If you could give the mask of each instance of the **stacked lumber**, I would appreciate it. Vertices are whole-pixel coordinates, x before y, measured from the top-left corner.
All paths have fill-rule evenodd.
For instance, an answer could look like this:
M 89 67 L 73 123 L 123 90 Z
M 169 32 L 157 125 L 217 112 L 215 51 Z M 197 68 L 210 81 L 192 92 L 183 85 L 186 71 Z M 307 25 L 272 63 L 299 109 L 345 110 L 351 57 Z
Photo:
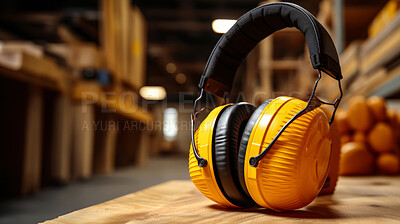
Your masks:
M 368 32 L 369 36 L 371 37 L 376 35 L 383 30 L 383 28 L 393 20 L 396 14 L 400 8 L 400 1 L 398 0 L 389 0 L 384 7 L 378 14 L 374 19 L 369 27 Z
M 15 41 L 5 42 L 1 41 L 0 44 L 0 66 L 9 70 L 17 71 L 19 76 L 26 79 L 33 78 L 48 81 L 58 89 L 64 89 L 66 84 L 65 81 L 66 74 L 64 70 L 60 68 L 55 60 L 43 54 L 43 48 L 30 42 L 26 41 Z M 28 78 L 26 74 L 30 74 Z
M 364 41 L 353 41 L 344 51 L 340 57 L 343 76 L 343 87 L 345 94 L 343 101 L 346 102 L 354 95 L 365 95 L 363 96 L 377 95 L 387 97 L 396 92 L 400 87 L 400 65 L 399 61 L 400 53 L 400 24 L 400 10 L 389 24 L 381 30 L 379 34 L 373 36 Z M 330 96 L 337 95 L 337 89 L 333 87 L 333 83 L 323 83 L 324 88 L 321 88 L 324 94 Z
M 113 72 L 116 83 L 124 82 L 138 89 L 144 85 L 146 58 L 147 30 L 144 17 L 137 6 L 131 6 L 129 0 L 113 1 L 101 0 L 102 14 L 102 34 L 101 36 L 103 49 L 107 66 Z
M 85 69 L 102 69 L 107 68 L 104 64 L 102 51 L 94 43 L 81 41 L 66 29 L 62 28 L 65 43 L 57 44 L 47 44 L 40 46 L 28 41 L 14 41 L 0 42 L 0 73 L 3 84 L 3 99 L 10 111 L 4 114 L 3 124 L 10 117 L 18 117 L 18 122 L 6 122 L 4 128 L 12 127 L 5 136 L 4 142 L 8 143 L 3 146 L 5 151 L 0 158 L 3 165 L 14 172 L 0 174 L 6 181 L 1 189 L 3 195 L 24 195 L 37 192 L 44 186 L 52 183 L 65 184 L 72 180 L 89 178 L 93 173 L 111 173 L 117 165 L 117 155 L 122 158 L 127 157 L 124 153 L 128 152 L 134 159 L 131 163 L 142 164 L 147 160 L 149 137 L 151 133 L 136 131 L 124 134 L 117 129 L 108 128 L 103 130 L 93 125 L 99 122 L 110 124 L 120 119 L 122 125 L 131 121 L 146 122 L 153 120 L 152 115 L 138 106 L 138 100 L 133 87 L 122 83 L 111 85 L 105 85 L 94 79 L 85 79 L 79 72 Z M 143 49 L 137 49 L 133 52 L 146 53 Z M 144 68 L 144 61 L 142 65 L 133 69 Z M 117 139 L 121 140 L 124 144 L 117 144 Z M 138 144 L 133 144 L 132 139 L 136 139 Z M 16 96 L 10 98 L 9 93 Z M 17 108 L 14 101 L 19 102 Z M 16 109 L 21 113 L 15 113 Z M 127 47 L 126 52 L 131 50 Z

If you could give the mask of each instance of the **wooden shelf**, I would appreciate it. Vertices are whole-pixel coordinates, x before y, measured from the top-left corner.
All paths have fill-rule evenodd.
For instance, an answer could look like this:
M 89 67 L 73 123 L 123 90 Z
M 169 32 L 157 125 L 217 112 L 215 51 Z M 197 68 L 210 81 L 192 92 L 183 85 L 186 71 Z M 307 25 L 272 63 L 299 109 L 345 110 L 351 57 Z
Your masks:
M 400 57 L 400 13 L 398 13 L 394 20 L 376 36 L 367 40 L 363 45 L 360 53 L 362 58 L 361 69 L 362 74 L 368 75 L 370 73 L 375 69 L 384 66 L 396 57 Z
M 304 62 L 301 60 L 292 60 L 288 59 L 286 60 L 282 60 L 264 61 L 260 61 L 260 69 L 264 69 L 281 70 L 295 70 L 299 69 L 300 66 L 303 65 Z
M 65 184 L 72 180 L 89 178 L 93 173 L 103 173 L 112 172 L 115 166 L 115 155 L 119 153 L 123 157 L 127 154 L 135 156 L 135 161 L 127 160 L 133 164 L 142 164 L 146 161 L 149 150 L 148 145 L 150 133 L 145 130 L 132 128 L 120 132 L 111 128 L 100 129 L 95 127 L 101 117 L 103 124 L 109 125 L 119 119 L 122 123 L 134 121 L 138 121 L 145 125 L 154 120 L 151 113 L 142 109 L 139 105 L 138 100 L 126 93 L 137 93 L 137 89 L 121 82 L 106 86 L 102 86 L 95 80 L 83 80 L 75 72 L 85 68 L 97 68 L 101 66 L 101 55 L 96 45 L 82 42 L 72 44 L 56 45 L 49 46 L 53 53 L 65 60 L 64 66 L 60 66 L 55 59 L 43 54 L 42 49 L 32 43 L 25 42 L 8 44 L 7 42 L 0 42 L 0 76 L 5 76 L 6 81 L 12 83 L 18 83 L 25 88 L 16 90 L 12 86 L 3 85 L 3 96 L 7 103 L 4 107 L 10 107 L 10 111 L 21 110 L 22 115 L 9 113 L 11 117 L 22 122 L 12 122 L 10 133 L 23 143 L 19 145 L 13 141 L 3 141 L 5 150 L 18 150 L 15 154 L 5 156 L 1 162 L 9 158 L 19 162 L 10 164 L 8 168 L 22 171 L 15 174 L 9 185 L 2 188 L 5 194 L 22 195 L 38 192 L 42 184 L 57 183 Z M 15 93 L 20 97 L 17 103 L 11 97 L 4 93 Z M 103 113 L 104 108 L 113 112 Z M 98 107 L 101 112 L 96 114 Z M 133 142 L 137 147 L 131 147 Z M 125 144 L 116 144 L 123 141 Z
M 358 95 L 370 96 L 371 95 L 378 95 L 384 97 L 389 97 L 393 94 L 400 92 L 400 66 L 397 67 L 389 71 L 383 68 L 377 70 L 368 76 L 363 76 L 354 81 L 354 84 L 348 90 L 345 94 L 343 101 L 346 102 L 351 96 Z
M 51 83 L 52 87 L 58 90 L 65 91 L 67 86 L 66 79 L 66 71 L 60 68 L 54 60 L 45 56 L 39 57 L 30 54 L 23 51 L 12 51 L 14 52 L 0 53 L 0 67 L 12 71 L 16 73 L 10 72 L 20 77 L 15 77 L 15 78 L 28 81 L 37 82 L 47 83 Z M 10 74 L 9 72 L 5 72 L 5 75 Z
M 373 95 L 379 95 L 383 97 L 389 97 L 398 93 L 400 89 L 400 67 L 398 62 L 400 55 L 400 13 L 398 13 L 388 26 L 385 27 L 379 34 L 364 41 L 358 41 L 354 42 L 348 46 L 340 57 L 343 75 L 344 103 L 354 95 L 362 95 L 366 96 Z M 332 87 L 332 82 L 323 83 L 325 94 L 333 96 L 336 89 Z
M 370 95 L 378 95 L 384 97 L 388 97 L 400 91 L 400 66 L 398 66 L 387 73 L 386 73 L 384 78 L 380 81 L 382 82 L 375 83 L 374 88 L 371 89 L 371 91 Z
M 146 123 L 154 120 L 153 115 L 149 112 L 144 110 L 140 107 L 133 101 L 134 99 L 123 102 L 120 100 L 125 99 L 123 91 L 130 91 L 127 89 L 112 89 L 108 91 L 104 91 L 101 86 L 97 82 L 93 81 L 77 81 L 74 85 L 72 92 L 72 98 L 76 100 L 90 102 L 97 105 L 109 110 L 114 111 L 119 114 L 125 117 L 133 120 L 140 121 Z
M 105 60 L 108 68 L 113 72 L 115 83 L 120 83 L 121 81 L 128 82 L 136 88 L 139 88 L 145 84 L 145 79 L 147 39 L 147 27 L 145 19 L 139 8 L 136 6 L 131 6 L 130 0 L 124 0 L 114 1 L 102 0 L 98 3 L 101 4 L 102 23 L 100 24 L 101 30 L 101 44 L 104 51 Z

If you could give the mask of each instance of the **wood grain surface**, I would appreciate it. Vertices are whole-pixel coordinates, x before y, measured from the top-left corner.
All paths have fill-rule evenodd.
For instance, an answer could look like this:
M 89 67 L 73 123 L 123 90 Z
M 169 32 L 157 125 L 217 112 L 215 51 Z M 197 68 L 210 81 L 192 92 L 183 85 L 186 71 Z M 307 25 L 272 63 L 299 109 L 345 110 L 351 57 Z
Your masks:
M 171 181 L 90 207 L 44 222 L 48 224 L 55 223 L 156 223 L 265 223 L 269 222 L 280 223 L 400 223 L 400 177 L 340 177 L 336 193 L 332 195 L 320 196 L 308 206 L 299 210 L 278 213 L 264 208 L 242 209 L 226 209 L 202 196 L 190 181 Z

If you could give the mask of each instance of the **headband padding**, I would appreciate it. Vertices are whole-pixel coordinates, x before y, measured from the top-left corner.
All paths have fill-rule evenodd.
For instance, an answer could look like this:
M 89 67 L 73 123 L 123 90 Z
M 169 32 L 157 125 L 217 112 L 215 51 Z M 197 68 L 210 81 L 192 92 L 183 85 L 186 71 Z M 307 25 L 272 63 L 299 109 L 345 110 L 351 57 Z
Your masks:
M 243 191 L 239 182 L 237 168 L 238 150 L 241 137 L 248 120 L 256 108 L 252 105 L 248 103 L 239 103 L 225 109 L 220 116 L 217 122 L 215 129 L 214 148 L 215 146 L 213 161 L 215 167 L 214 171 L 217 182 L 221 190 L 229 201 L 233 204 L 240 207 L 251 207 L 255 205 L 254 201 Z
M 253 112 L 246 125 L 241 138 L 239 147 L 237 163 L 238 171 L 238 176 L 241 187 L 244 191 L 246 195 L 250 197 L 245 182 L 244 166 L 245 160 L 245 156 L 248 143 L 252 130 L 258 118 L 264 109 L 273 99 L 269 99 L 265 101 Z
M 198 87 L 203 88 L 207 91 L 220 96 L 231 90 L 236 71 L 241 63 L 250 51 L 263 39 L 278 30 L 288 27 L 295 27 L 301 31 L 305 37 L 313 67 L 321 69 L 337 80 L 342 78 L 337 52 L 333 42 L 330 36 L 323 26 L 306 10 L 299 6 L 291 3 L 272 3 L 260 6 L 248 12 L 241 17 L 229 31 L 222 36 L 216 45 L 209 58 L 204 72 Z

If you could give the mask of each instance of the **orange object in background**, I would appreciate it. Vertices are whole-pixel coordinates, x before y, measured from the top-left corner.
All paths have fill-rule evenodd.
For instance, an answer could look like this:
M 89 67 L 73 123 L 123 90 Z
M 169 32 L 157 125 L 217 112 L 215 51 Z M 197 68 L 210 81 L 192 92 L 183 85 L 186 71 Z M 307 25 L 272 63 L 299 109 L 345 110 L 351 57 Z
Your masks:
M 352 140 L 350 135 L 346 134 L 343 134 L 340 138 L 341 144 L 345 144 L 346 143 L 351 142 L 351 140 Z
M 389 125 L 390 125 L 393 130 L 394 141 L 399 140 L 400 140 L 400 123 L 398 119 L 398 115 L 394 109 L 388 109 L 387 112 L 387 121 Z
M 376 161 L 376 165 L 379 170 L 380 171 L 385 174 L 395 174 L 399 173 L 400 168 L 400 164 L 399 157 L 396 155 L 392 153 L 383 153 L 378 156 Z
M 366 98 L 362 96 L 356 96 L 351 99 L 349 103 L 349 108 L 347 116 L 347 121 L 352 129 L 360 131 L 367 131 L 370 127 L 373 121 L 372 117 L 367 105 Z
M 394 132 L 391 127 L 387 124 L 379 121 L 369 133 L 368 137 L 368 141 L 373 150 L 378 153 L 386 152 L 390 152 L 393 149 L 394 145 L 394 139 L 393 132 Z
M 386 107 L 385 100 L 382 98 L 377 96 L 373 96 L 367 99 L 367 105 L 372 114 L 376 120 L 380 121 L 384 121 L 386 118 Z
M 399 162 L 400 158 L 399 144 L 400 130 L 399 114 L 394 110 L 386 107 L 385 99 L 377 96 L 373 96 L 367 99 L 362 96 L 356 96 L 349 100 L 349 107 L 348 111 L 340 111 L 338 123 L 342 124 L 340 140 L 342 145 L 341 152 L 340 175 L 364 175 L 377 173 L 380 174 L 396 174 L 400 172 Z M 345 124 L 349 124 L 347 129 Z
M 387 116 L 388 122 L 392 123 L 390 124 L 397 123 L 397 115 L 395 110 L 393 109 L 388 109 L 386 114 Z
M 350 142 L 343 145 L 341 149 L 340 169 L 339 170 L 340 175 L 364 175 L 369 174 L 373 172 L 374 162 L 374 157 L 372 153 L 367 149 L 365 145 L 357 142 Z
M 339 112 L 338 110 L 335 116 L 335 121 L 337 128 L 340 132 L 341 133 L 345 133 L 349 131 L 350 129 L 349 125 L 347 121 L 347 112 L 340 110 Z
M 353 141 L 361 143 L 365 143 L 367 139 L 366 140 L 366 136 L 364 132 L 362 131 L 356 131 L 353 136 Z

